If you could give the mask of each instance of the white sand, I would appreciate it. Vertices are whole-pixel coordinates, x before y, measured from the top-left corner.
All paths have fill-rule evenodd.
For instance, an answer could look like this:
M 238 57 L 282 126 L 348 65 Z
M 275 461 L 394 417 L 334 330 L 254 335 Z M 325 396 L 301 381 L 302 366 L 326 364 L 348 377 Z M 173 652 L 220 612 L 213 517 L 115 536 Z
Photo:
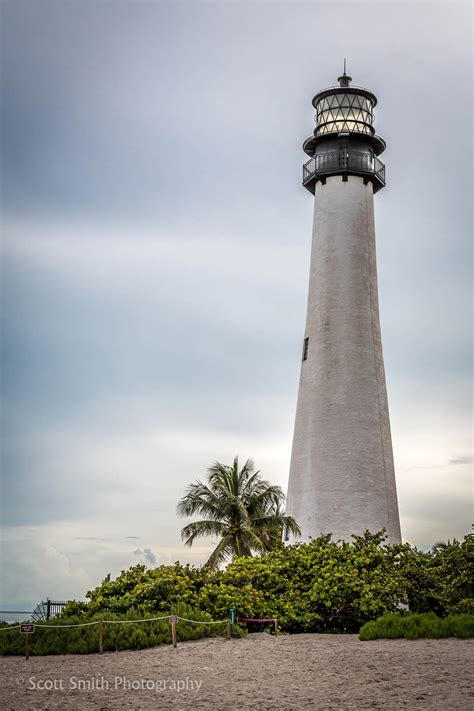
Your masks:
M 468 640 L 382 640 L 361 643 L 355 635 L 327 635 L 305 634 L 274 638 L 264 634 L 251 634 L 247 639 L 227 641 L 219 638 L 179 644 L 176 650 L 167 645 L 141 651 L 98 654 L 22 658 L 4 657 L 0 659 L 2 687 L 1 704 L 3 709 L 101 709 L 105 711 L 119 709 L 298 709 L 454 709 L 460 711 L 474 708 L 472 664 L 474 643 Z M 187 690 L 168 689 L 161 691 L 145 688 L 165 679 L 172 686 L 178 679 L 188 686 Z M 60 687 L 51 690 L 31 689 L 30 676 Z M 125 689 L 114 677 L 126 677 L 129 683 L 146 687 L 137 690 Z M 86 690 L 73 689 L 79 678 L 90 688 Z M 200 690 L 196 690 L 196 681 L 201 682 Z

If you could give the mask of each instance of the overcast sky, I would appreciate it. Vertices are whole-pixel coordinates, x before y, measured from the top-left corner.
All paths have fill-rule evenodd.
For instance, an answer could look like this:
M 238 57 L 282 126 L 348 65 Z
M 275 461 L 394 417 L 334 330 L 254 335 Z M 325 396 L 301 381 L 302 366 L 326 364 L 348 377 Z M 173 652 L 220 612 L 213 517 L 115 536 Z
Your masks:
M 3 588 L 0 605 L 27 609 L 41 599 L 81 597 L 104 577 L 134 563 L 203 562 L 210 544 L 184 549 L 174 508 L 187 483 L 203 476 L 214 460 L 253 457 L 265 476 L 286 490 L 296 403 L 308 281 L 313 197 L 301 186 L 302 142 L 314 130 L 311 96 L 336 82 L 345 56 L 354 82 L 376 92 L 376 130 L 386 141 L 387 187 L 375 197 L 381 319 L 403 538 L 423 548 L 471 531 L 470 460 L 471 106 L 471 7 L 469 3 L 181 2 L 22 2 L 2 2 L 2 438 Z

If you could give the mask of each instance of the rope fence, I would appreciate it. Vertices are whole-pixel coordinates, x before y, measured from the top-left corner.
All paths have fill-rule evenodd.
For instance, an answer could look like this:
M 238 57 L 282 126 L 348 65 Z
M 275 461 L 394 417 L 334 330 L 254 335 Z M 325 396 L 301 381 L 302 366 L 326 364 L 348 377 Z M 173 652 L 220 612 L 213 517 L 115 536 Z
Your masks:
M 179 620 L 193 624 L 210 625 L 217 625 L 226 624 L 226 638 L 230 639 L 232 635 L 232 624 L 230 619 L 218 621 L 193 620 L 175 615 L 166 615 L 158 617 L 133 620 L 97 620 L 85 623 L 67 624 L 47 624 L 27 623 L 6 627 L 0 627 L 0 632 L 20 629 L 20 633 L 25 637 L 25 658 L 29 660 L 29 638 L 35 629 L 48 630 L 77 628 L 98 625 L 99 629 L 99 653 L 102 654 L 104 650 L 104 626 L 107 624 L 133 624 L 163 620 L 169 620 L 171 627 L 172 647 L 177 648 L 177 639 L 176 626 Z
M 186 618 L 178 617 L 180 620 L 192 623 L 199 624 L 223 624 L 228 622 L 228 620 L 214 621 L 199 621 L 191 620 Z
M 151 618 L 147 618 L 136 620 L 103 620 L 104 624 L 123 624 L 134 623 L 149 622 L 161 620 L 171 618 L 167 614 L 166 616 Z
M 18 625 L 14 626 L 4 627 L 0 628 L 0 631 L 10 631 L 15 629 L 19 629 L 21 626 L 22 625 Z
M 84 623 L 79 623 L 67 625 L 44 625 L 32 623 L 33 628 L 48 629 L 64 628 L 83 627 L 95 625 L 100 623 L 102 621 L 96 621 Z
M 98 620 L 90 622 L 63 625 L 59 624 L 46 625 L 34 623 L 28 623 L 31 627 L 41 629 L 52 629 L 65 628 L 82 627 L 102 624 L 130 624 L 157 621 L 167 619 L 169 620 L 174 616 L 166 615 L 159 617 L 138 619 L 136 620 Z M 206 621 L 192 620 L 187 618 L 183 618 L 179 616 L 175 616 L 177 620 L 183 621 L 196 624 L 224 624 L 228 622 L 228 620 L 214 621 Z M 22 625 L 18 625 L 14 626 L 0 627 L 0 632 L 5 631 L 10 631 L 15 629 L 19 629 Z
M 260 623 L 271 622 L 274 624 L 275 636 L 277 633 L 278 623 L 278 619 L 276 618 L 245 618 L 239 617 L 238 616 L 237 621 L 244 622 L 251 622 Z

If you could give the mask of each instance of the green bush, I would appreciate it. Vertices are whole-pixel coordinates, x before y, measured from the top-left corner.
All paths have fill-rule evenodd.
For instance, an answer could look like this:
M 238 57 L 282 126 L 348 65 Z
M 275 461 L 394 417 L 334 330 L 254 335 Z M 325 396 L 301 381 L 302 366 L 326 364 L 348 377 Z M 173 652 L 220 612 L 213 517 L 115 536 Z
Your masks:
M 187 565 L 164 565 L 148 570 L 141 564 L 125 570 L 113 581 L 109 574 L 98 587 L 87 593 L 88 602 L 70 601 L 62 613 L 65 618 L 73 617 L 82 620 L 97 616 L 110 619 L 110 615 L 156 616 L 183 605 L 206 614 L 213 620 L 227 619 L 231 607 L 237 608 L 239 616 L 249 618 L 278 617 L 281 632 L 357 632 L 365 623 L 390 613 L 399 613 L 401 603 L 416 613 L 434 613 L 440 617 L 454 614 L 474 612 L 472 581 L 474 577 L 474 536 L 467 536 L 464 541 L 437 545 L 431 552 L 421 552 L 408 544 L 386 545 L 384 533 L 354 536 L 351 543 L 336 543 L 327 534 L 307 543 L 281 547 L 263 556 L 235 558 L 225 570 L 214 573 Z M 264 629 L 265 625 L 251 624 L 250 630 Z M 142 644 L 141 635 L 136 635 L 136 645 Z
M 379 639 L 386 639 L 403 638 L 412 640 L 423 638 L 431 638 L 435 639 L 451 637 L 466 638 L 474 638 L 474 615 L 470 614 L 452 615 L 442 618 L 433 613 L 412 613 L 405 615 L 391 613 L 384 615 L 376 620 L 370 621 L 363 625 L 360 631 L 359 638 L 364 641 Z
M 456 541 L 435 545 L 431 552 L 421 552 L 409 546 L 405 546 L 405 550 L 400 559 L 400 571 L 405 582 L 405 587 L 410 610 L 416 612 L 434 612 L 442 617 L 450 613 L 474 612 L 474 535 L 467 535 L 462 542 Z
M 450 608 L 453 614 L 469 614 L 474 615 L 474 598 L 464 598 L 456 604 Z
M 120 615 L 110 612 L 105 615 L 96 614 L 88 616 L 65 617 L 57 618 L 46 623 L 35 624 L 35 631 L 30 637 L 30 654 L 37 655 L 94 653 L 99 651 L 99 625 L 92 625 L 83 627 L 61 628 L 60 625 L 71 625 L 103 619 L 112 620 L 130 620 L 127 624 L 104 624 L 104 651 L 118 651 L 128 649 L 141 649 L 171 643 L 171 629 L 168 619 L 138 623 L 131 620 L 154 617 L 150 614 L 142 614 L 132 609 L 126 613 Z M 226 631 L 226 624 L 216 625 L 203 624 L 201 625 L 179 620 L 176 628 L 178 641 L 192 640 L 219 635 L 224 635 Z M 2 624 L 0 631 L 0 653 L 4 655 L 23 655 L 25 649 L 24 638 L 17 629 L 7 629 L 13 625 Z M 175 614 L 192 620 L 210 621 L 210 615 L 200 612 L 181 603 L 172 608 L 168 614 Z M 233 631 L 234 636 L 241 636 L 241 630 L 235 625 Z
M 236 558 L 225 570 L 213 573 L 183 565 L 161 566 L 149 571 L 140 564 L 124 571 L 113 582 L 108 575 L 100 586 L 88 593 L 89 603 L 70 602 L 63 614 L 87 615 L 112 612 L 122 614 L 131 609 L 153 614 L 168 610 L 179 601 L 209 614 L 212 619 L 226 619 L 232 606 L 237 608 L 239 615 L 248 618 L 277 617 L 281 631 L 358 631 L 363 623 L 389 611 L 395 611 L 399 603 L 409 601 L 400 563 L 402 557 L 413 554 L 409 546 L 389 546 L 384 543 L 384 534 L 365 534 L 348 543 L 335 543 L 328 534 L 308 543 L 280 548 L 261 557 Z

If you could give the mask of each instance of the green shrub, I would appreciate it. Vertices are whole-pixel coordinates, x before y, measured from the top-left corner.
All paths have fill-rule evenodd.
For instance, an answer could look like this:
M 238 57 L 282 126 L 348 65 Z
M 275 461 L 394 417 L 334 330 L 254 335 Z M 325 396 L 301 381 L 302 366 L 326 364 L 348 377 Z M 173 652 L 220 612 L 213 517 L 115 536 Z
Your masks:
M 474 615 L 474 598 L 465 598 L 461 600 L 455 605 L 450 607 L 451 612 L 454 614 L 465 614 L 463 613 Z
M 206 614 L 213 620 L 227 619 L 230 608 L 236 607 L 239 616 L 248 618 L 277 617 L 281 632 L 357 632 L 366 623 L 393 612 L 398 621 L 401 604 L 407 605 L 413 613 L 434 613 L 440 617 L 462 613 L 474 613 L 472 581 L 474 577 L 474 536 L 467 536 L 462 543 L 456 542 L 436 546 L 431 552 L 419 551 L 408 544 L 386 545 L 384 533 L 371 534 L 367 532 L 362 536 L 354 536 L 351 543 L 336 543 L 327 534 L 307 543 L 281 547 L 263 556 L 236 558 L 225 569 L 214 573 L 187 565 L 162 565 L 150 570 L 140 564 L 125 570 L 113 581 L 109 574 L 98 587 L 86 594 L 90 602 L 70 601 L 63 611 L 63 617 L 87 620 L 94 616 L 110 619 L 112 615 L 156 616 L 183 605 Z M 126 634 L 117 632 L 117 645 L 126 644 Z M 142 635 L 136 635 L 136 645 L 143 643 Z M 264 628 L 253 623 L 252 631 Z M 412 635 L 419 634 L 418 629 L 413 627 Z M 398 637 L 394 628 L 390 634 Z
M 468 638 L 474 637 L 474 615 L 470 614 L 452 615 L 442 618 L 433 613 L 411 613 L 406 615 L 396 614 L 388 614 L 363 625 L 360 631 L 359 638 L 364 641 L 379 639 L 403 638 L 413 640 L 423 638 L 431 638 L 435 639 L 451 637 Z
M 451 613 L 474 611 L 474 534 L 465 537 L 463 542 L 455 541 L 444 544 L 438 544 L 428 553 L 406 546 L 403 554 L 400 559 L 400 571 L 404 580 L 410 609 L 415 612 L 434 612 L 441 616 Z
M 81 654 L 98 652 L 99 638 L 99 625 L 70 628 L 61 628 L 60 625 L 71 625 L 103 619 L 112 620 L 129 620 L 126 624 L 104 624 L 104 651 L 118 651 L 128 649 L 139 649 L 171 643 L 171 631 L 168 619 L 137 623 L 132 620 L 154 617 L 150 614 L 143 615 L 135 610 L 130 610 L 126 613 L 120 615 L 110 612 L 105 615 L 94 614 L 87 618 L 83 615 L 79 617 L 60 617 L 45 623 L 35 625 L 35 631 L 30 637 L 30 654 L 35 655 L 68 654 Z M 179 620 L 177 626 L 177 640 L 182 641 L 226 634 L 226 624 L 217 625 L 199 624 Z M 0 653 L 6 655 L 23 655 L 25 646 L 24 639 L 17 629 L 7 629 L 13 625 L 4 625 L 0 631 Z M 210 621 L 210 616 L 180 603 L 167 614 L 175 614 L 191 620 Z M 240 630 L 234 625 L 234 636 L 241 636 Z
M 207 613 L 215 620 L 227 618 L 230 608 L 235 607 L 241 617 L 277 617 L 281 631 L 358 631 L 362 623 L 389 611 L 395 611 L 400 601 L 407 602 L 407 595 L 400 569 L 400 558 L 411 553 L 410 546 L 385 546 L 383 533 L 366 535 L 353 538 L 353 543 L 335 543 L 328 534 L 308 543 L 282 547 L 262 557 L 236 558 L 225 570 L 214 573 L 177 563 L 171 566 L 160 566 L 150 571 L 140 564 L 124 571 L 113 581 L 109 576 L 95 589 L 88 593 L 89 603 L 70 602 L 63 612 L 65 617 L 72 613 L 84 618 L 91 614 L 124 613 L 130 609 L 149 614 L 167 610 L 180 602 Z

